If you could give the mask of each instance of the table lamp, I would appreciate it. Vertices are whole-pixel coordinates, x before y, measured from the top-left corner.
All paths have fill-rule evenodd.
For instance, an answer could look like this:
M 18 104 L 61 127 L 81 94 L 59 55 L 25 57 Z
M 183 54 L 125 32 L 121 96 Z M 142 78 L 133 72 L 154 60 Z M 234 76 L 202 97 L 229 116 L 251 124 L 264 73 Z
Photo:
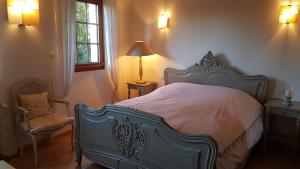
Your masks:
M 153 52 L 147 44 L 143 41 L 136 41 L 132 46 L 127 54 L 129 56 L 138 56 L 139 58 L 139 73 L 140 79 L 136 81 L 136 83 L 143 84 L 147 83 L 147 81 L 143 80 L 142 76 L 143 76 L 142 58 L 142 56 L 147 56 L 155 54 Z

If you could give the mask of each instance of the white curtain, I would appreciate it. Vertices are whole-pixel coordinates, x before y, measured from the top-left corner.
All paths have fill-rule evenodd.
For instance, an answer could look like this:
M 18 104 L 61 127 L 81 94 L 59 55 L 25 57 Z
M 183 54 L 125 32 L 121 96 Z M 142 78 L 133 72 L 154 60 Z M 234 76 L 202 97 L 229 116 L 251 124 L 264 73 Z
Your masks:
M 119 100 L 118 93 L 118 87 L 119 83 L 118 76 L 118 47 L 117 42 L 118 44 L 117 23 L 117 0 L 105 0 L 103 1 L 104 5 L 104 32 L 105 48 L 105 52 L 107 69 L 109 73 L 110 77 L 110 79 L 114 88 L 114 92 L 112 98 L 112 102 L 115 102 Z
M 3 69 L 2 64 L 3 66 L 3 59 L 0 52 L 0 155 L 9 157 L 17 153 L 16 141 L 14 125 L 13 124 L 12 115 L 9 110 L 7 106 L 6 104 L 5 106 L 4 81 L 4 77 Z
M 55 70 L 54 75 L 54 88 L 55 88 L 54 92 L 55 96 L 62 98 L 66 97 L 70 89 L 73 74 L 74 70 L 76 51 L 76 0 L 54 0 L 54 13 L 56 40 L 56 63 L 54 69 Z

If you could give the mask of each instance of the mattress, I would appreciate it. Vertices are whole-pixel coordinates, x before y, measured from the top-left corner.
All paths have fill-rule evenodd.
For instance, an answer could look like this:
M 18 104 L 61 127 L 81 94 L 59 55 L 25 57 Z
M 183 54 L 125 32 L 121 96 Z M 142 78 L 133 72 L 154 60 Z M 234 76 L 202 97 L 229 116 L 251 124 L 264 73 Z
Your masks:
M 251 96 L 239 90 L 217 86 L 210 86 L 186 83 L 174 83 L 159 88 L 150 94 L 116 103 L 119 106 L 129 107 L 160 116 L 164 119 L 169 126 L 181 133 L 188 135 L 210 135 L 217 142 L 219 154 L 216 165 L 218 169 L 234 169 L 238 164 L 242 162 L 250 149 L 257 143 L 261 136 L 263 129 L 261 117 L 262 111 L 262 106 Z

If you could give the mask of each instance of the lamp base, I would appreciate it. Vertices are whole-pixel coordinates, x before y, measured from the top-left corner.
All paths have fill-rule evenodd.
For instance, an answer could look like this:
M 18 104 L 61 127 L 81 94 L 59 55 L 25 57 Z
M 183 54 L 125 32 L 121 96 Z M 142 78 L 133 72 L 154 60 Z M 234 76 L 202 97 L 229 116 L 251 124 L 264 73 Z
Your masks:
M 138 83 L 136 84 L 144 84 L 148 82 L 149 81 L 142 80 L 138 80 L 134 82 Z
M 292 100 L 291 102 L 292 97 L 285 97 L 285 101 L 284 99 L 283 104 L 286 106 L 292 106 L 293 104 Z

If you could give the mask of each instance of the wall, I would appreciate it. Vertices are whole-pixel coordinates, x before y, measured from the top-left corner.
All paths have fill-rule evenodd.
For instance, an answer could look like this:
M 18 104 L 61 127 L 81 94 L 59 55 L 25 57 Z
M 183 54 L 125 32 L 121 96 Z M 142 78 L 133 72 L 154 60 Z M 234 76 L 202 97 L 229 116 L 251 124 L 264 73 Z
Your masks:
M 146 40 L 153 49 L 158 55 L 144 58 L 144 69 L 145 73 L 144 77 L 149 80 L 158 81 L 161 85 L 163 81 L 162 73 L 164 68 L 168 66 L 172 66 L 183 68 L 190 66 L 201 59 L 211 49 L 215 55 L 226 59 L 229 64 L 243 72 L 250 75 L 261 74 L 268 76 L 272 80 L 272 86 L 275 87 L 274 97 L 282 97 L 285 88 L 290 87 L 295 87 L 295 99 L 300 101 L 300 82 L 299 73 L 300 69 L 299 65 L 300 61 L 300 39 L 299 35 L 300 31 L 300 26 L 299 22 L 293 25 L 283 25 L 278 23 L 279 9 L 281 1 L 275 0 L 201 0 L 149 0 L 145 1 L 137 0 L 130 0 L 130 33 L 131 41 L 140 40 Z M 160 30 L 156 28 L 158 14 L 165 8 L 170 12 L 170 28 L 167 30 Z M 121 69 L 125 70 L 127 65 L 131 65 L 130 77 L 126 80 L 138 79 L 138 60 L 133 58 L 123 61 L 121 57 L 120 61 Z
M 20 79 L 28 77 L 36 77 L 46 79 L 52 76 L 53 72 L 52 68 L 56 58 L 51 57 L 50 53 L 55 50 L 54 17 L 52 0 L 40 0 L 40 18 L 41 22 L 38 27 L 19 27 L 15 25 L 8 24 L 7 22 L 6 1 L 0 0 L 0 55 L 3 56 L 5 88 L 6 101 L 10 103 L 10 86 Z M 101 70 L 97 71 L 75 73 L 73 78 L 71 90 L 66 99 L 71 102 L 72 109 L 75 104 L 82 103 L 94 108 L 99 108 L 106 104 L 110 103 L 111 101 L 113 89 L 106 70 Z M 121 18 L 127 15 L 128 5 L 122 0 L 118 1 L 117 11 L 120 16 L 120 22 L 118 25 L 120 32 L 126 32 L 126 23 Z M 127 35 L 120 33 L 119 36 L 119 44 L 121 45 L 125 43 L 128 44 L 127 39 Z M 121 46 L 119 49 L 119 53 L 124 55 L 124 50 Z
M 131 78 L 132 62 L 127 62 L 130 58 L 126 55 L 127 51 L 130 47 L 131 43 L 130 30 L 131 19 L 130 14 L 130 5 L 129 1 L 125 0 L 119 0 L 117 4 L 118 8 L 118 47 L 119 51 L 118 52 L 120 57 L 119 58 L 119 62 L 120 68 L 118 72 L 119 76 L 119 97 L 123 99 L 127 97 L 127 93 L 126 82 Z
M 7 22 L 6 4 L 5 1 L 0 1 L 0 23 L 1 43 L 0 50 L 3 57 L 4 70 L 5 78 L 4 76 L 6 91 L 6 95 L 9 96 L 9 87 L 12 83 L 21 78 L 30 76 L 44 78 L 49 74 L 50 64 L 48 64 L 50 61 L 50 57 L 48 57 L 48 53 L 53 47 L 53 34 L 51 31 L 50 27 L 47 23 L 47 21 L 42 20 L 40 28 L 28 27 L 20 27 L 13 25 L 9 25 Z M 45 10 L 41 14 L 41 19 L 51 18 L 48 14 L 52 11 L 46 6 L 50 4 L 41 3 L 41 9 Z M 49 24 L 53 25 L 52 20 L 49 20 Z
M 263 74 L 277 81 L 274 97 L 281 97 L 286 86 L 295 86 L 295 99 L 300 101 L 300 79 L 298 75 L 300 59 L 300 52 L 299 23 L 287 26 L 278 24 L 279 1 L 269 0 L 262 1 L 258 0 L 166 0 L 118 0 L 119 55 L 120 73 L 120 95 L 124 100 L 127 96 L 126 81 L 138 79 L 138 58 L 126 56 L 127 51 L 134 40 L 146 40 L 158 55 L 148 57 L 144 57 L 144 78 L 163 84 L 163 69 L 168 66 L 182 68 L 188 67 L 198 61 L 208 50 L 212 50 L 216 55 L 225 57 L 231 65 L 248 74 Z M 0 0 L 0 53 L 4 58 L 6 95 L 9 96 L 9 86 L 21 78 L 30 76 L 45 78 L 50 77 L 52 59 L 48 53 L 54 50 L 53 9 L 50 1 L 40 1 L 41 23 L 39 27 L 32 27 L 20 28 L 7 24 L 6 8 L 4 0 Z M 79 102 L 85 103 L 92 107 L 100 107 L 110 101 L 112 89 L 105 70 L 92 72 L 76 73 L 73 80 L 73 86 L 67 98 L 73 105 Z M 157 16 L 165 7 L 171 12 L 170 30 L 160 30 L 156 28 Z
M 55 51 L 54 21 L 53 18 L 54 15 L 52 1 L 40 1 L 40 12 L 41 22 L 38 27 L 19 27 L 15 25 L 11 25 L 7 23 L 6 5 L 5 1 L 1 0 L 0 3 L 0 51 L 4 58 L 4 62 L 5 68 L 4 67 L 5 78 L 6 96 L 9 97 L 9 88 L 13 83 L 22 78 L 31 76 L 45 79 L 51 77 L 53 73 L 53 65 L 55 58 L 51 57 L 51 52 Z M 75 73 L 73 79 L 71 91 L 66 98 L 74 104 L 79 102 L 84 103 L 91 107 L 98 108 L 111 101 L 112 89 L 110 81 L 106 69 L 98 71 Z M 119 19 L 118 28 L 119 32 L 119 39 L 118 43 L 120 47 L 119 52 L 120 55 L 125 55 L 127 49 L 127 45 L 129 45 L 127 31 L 128 11 L 129 6 L 127 2 L 119 0 L 117 4 L 117 12 Z

